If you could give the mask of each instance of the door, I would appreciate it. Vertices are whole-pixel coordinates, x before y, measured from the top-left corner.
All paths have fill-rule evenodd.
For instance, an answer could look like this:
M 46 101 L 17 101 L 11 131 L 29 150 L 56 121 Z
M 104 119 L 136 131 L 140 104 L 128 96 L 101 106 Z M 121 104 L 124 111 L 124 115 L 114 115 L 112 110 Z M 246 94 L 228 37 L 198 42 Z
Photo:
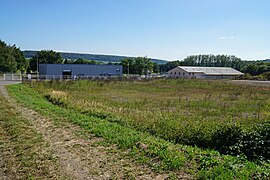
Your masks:
M 72 71 L 70 70 L 64 70 L 62 71 L 63 79 L 71 79 L 72 73 Z

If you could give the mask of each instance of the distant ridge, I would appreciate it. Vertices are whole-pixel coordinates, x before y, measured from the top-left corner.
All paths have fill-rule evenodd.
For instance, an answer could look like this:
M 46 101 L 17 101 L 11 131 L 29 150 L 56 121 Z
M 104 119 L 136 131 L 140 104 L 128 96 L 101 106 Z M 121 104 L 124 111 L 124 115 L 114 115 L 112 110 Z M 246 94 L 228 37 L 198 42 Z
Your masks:
M 127 58 L 131 58 L 126 56 L 107 55 L 105 55 L 90 54 L 80 53 L 74 53 L 64 52 L 60 52 L 61 55 L 63 59 L 68 59 L 75 60 L 80 58 L 88 60 L 92 60 L 106 62 L 120 62 L 122 59 Z M 26 50 L 22 52 L 26 58 L 30 58 L 34 57 L 37 53 L 39 51 Z M 156 63 L 159 64 L 165 64 L 169 61 L 165 60 L 157 59 L 152 59 L 151 57 L 151 61 Z
M 267 60 L 262 60 L 265 62 L 270 62 L 270 59 L 265 59 Z

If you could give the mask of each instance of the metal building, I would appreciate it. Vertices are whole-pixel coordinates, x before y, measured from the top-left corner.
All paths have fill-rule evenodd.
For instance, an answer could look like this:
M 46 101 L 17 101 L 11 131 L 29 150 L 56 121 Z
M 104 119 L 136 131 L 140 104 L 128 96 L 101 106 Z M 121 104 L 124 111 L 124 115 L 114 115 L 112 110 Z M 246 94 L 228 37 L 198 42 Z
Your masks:
M 179 66 L 173 69 L 168 72 L 168 77 L 171 78 L 191 78 L 210 79 L 218 79 L 233 78 L 244 74 L 241 72 L 229 67 L 202 67 L 184 66 Z
M 109 77 L 122 76 L 122 65 L 99 65 L 79 64 L 39 64 L 39 78 L 46 79 L 51 79 L 72 78 L 82 78 L 101 77 Z

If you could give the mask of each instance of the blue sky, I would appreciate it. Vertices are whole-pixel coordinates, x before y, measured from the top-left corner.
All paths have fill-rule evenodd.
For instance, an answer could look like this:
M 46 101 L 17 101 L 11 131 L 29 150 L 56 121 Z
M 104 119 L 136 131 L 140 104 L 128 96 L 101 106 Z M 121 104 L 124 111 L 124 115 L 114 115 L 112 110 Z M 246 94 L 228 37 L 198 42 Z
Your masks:
M 0 39 L 5 41 L 10 44 L 15 44 L 23 50 L 34 50 L 51 49 L 59 51 L 76 52 L 82 52 L 100 54 L 110 54 L 134 56 L 145 56 L 170 60 L 182 59 L 189 55 L 202 54 L 224 54 L 235 55 L 245 60 L 262 59 L 270 58 L 270 0 L 43 0 L 0 0 Z

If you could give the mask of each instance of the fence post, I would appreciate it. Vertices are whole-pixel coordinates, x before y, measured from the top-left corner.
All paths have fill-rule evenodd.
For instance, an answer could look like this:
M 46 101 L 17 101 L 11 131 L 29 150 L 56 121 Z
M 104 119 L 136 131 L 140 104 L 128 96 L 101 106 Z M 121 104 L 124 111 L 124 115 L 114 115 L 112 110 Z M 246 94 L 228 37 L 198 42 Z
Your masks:
M 3 74 L 3 79 L 5 82 L 5 74 Z

